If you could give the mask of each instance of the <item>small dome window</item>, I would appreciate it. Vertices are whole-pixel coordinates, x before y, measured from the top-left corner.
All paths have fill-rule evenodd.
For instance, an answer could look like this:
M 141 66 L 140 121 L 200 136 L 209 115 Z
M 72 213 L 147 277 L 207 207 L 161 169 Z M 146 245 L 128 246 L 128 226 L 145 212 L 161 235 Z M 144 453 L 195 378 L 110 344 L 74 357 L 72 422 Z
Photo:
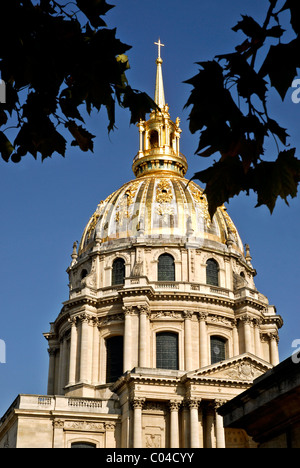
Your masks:
M 219 266 L 217 262 L 213 259 L 209 259 L 206 263 L 206 283 L 209 285 L 215 286 L 219 286 Z
M 125 263 L 124 259 L 120 258 L 118 258 L 113 262 L 112 271 L 112 286 L 117 285 L 123 285 L 125 281 Z
M 150 142 L 150 148 L 157 148 L 159 145 L 159 139 L 158 132 L 155 130 L 153 130 L 150 134 L 149 140 Z
M 158 281 L 175 281 L 175 264 L 173 256 L 169 254 L 163 254 L 159 257 L 158 262 Z
M 81 272 L 81 279 L 83 279 L 88 275 L 88 271 L 85 269 L 84 268 Z

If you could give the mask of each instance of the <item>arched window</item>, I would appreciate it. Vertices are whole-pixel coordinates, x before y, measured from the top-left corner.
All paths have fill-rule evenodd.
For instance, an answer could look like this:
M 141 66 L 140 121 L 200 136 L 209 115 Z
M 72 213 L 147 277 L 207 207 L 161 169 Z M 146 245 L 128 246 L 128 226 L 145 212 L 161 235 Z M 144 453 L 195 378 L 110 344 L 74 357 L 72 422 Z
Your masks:
M 212 336 L 210 339 L 211 357 L 211 364 L 212 364 L 225 360 L 226 356 L 226 341 L 224 338 L 216 336 Z
M 159 257 L 158 262 L 158 281 L 175 281 L 175 264 L 174 259 L 171 255 L 167 254 L 163 254 Z
M 157 333 L 156 338 L 156 368 L 178 370 L 179 366 L 178 361 L 178 334 L 169 332 L 163 332 L 161 333 Z
M 150 142 L 150 148 L 154 148 L 158 147 L 159 141 L 159 136 L 157 131 L 155 130 L 153 130 L 150 134 L 149 140 Z
M 83 279 L 87 276 L 88 272 L 86 269 L 83 269 L 81 272 L 81 279 Z
M 120 285 L 124 284 L 125 278 L 125 263 L 124 259 L 120 258 L 118 258 L 113 262 L 112 271 L 112 285 Z
M 219 286 L 219 266 L 217 262 L 213 259 L 209 259 L 206 263 L 206 283 L 210 285 L 217 286 Z
M 71 448 L 96 448 L 96 445 L 92 443 L 84 442 L 75 442 L 71 444 Z
M 106 383 L 115 382 L 123 373 L 123 336 L 114 336 L 106 339 L 106 350 L 107 354 L 106 365 Z

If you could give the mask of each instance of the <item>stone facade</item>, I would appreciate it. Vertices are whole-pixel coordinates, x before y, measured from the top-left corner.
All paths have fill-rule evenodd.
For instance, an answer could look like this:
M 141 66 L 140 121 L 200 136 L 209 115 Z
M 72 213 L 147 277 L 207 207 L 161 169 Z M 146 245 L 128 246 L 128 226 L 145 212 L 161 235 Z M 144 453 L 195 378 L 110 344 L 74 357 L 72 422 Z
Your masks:
M 245 250 L 236 228 L 224 207 L 220 207 L 211 221 L 205 195 L 195 183 L 184 179 L 187 168 L 186 158 L 180 153 L 179 143 L 181 132 L 178 119 L 172 121 L 163 95 L 161 65 L 161 57 L 157 61 L 156 94 L 161 111 L 152 112 L 148 121 L 139 123 L 140 147 L 132 165 L 136 179 L 126 184 L 99 204 L 86 227 L 79 245 L 74 244 L 71 264 L 68 269 L 70 294 L 49 332 L 44 334 L 49 346 L 48 396 L 20 396 L 0 422 L 0 446 L 68 447 L 77 443 L 109 448 L 169 447 L 173 448 L 228 447 L 249 447 L 253 445 L 246 433 L 241 429 L 224 431 L 222 418 L 217 411 L 218 407 L 251 386 L 253 380 L 278 363 L 278 331 L 282 325 L 282 319 L 255 286 L 255 274 L 248 245 Z M 165 354 L 175 362 L 169 369 Z M 169 337 L 173 347 L 171 352 L 166 343 Z

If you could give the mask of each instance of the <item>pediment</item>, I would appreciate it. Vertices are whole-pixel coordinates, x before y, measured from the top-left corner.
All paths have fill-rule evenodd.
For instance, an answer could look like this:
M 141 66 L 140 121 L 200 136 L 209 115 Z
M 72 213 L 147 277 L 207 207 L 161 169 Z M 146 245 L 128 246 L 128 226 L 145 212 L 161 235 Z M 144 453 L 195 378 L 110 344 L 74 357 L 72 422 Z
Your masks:
M 249 353 L 243 354 L 197 370 L 186 374 L 186 379 L 197 380 L 207 380 L 211 381 L 215 380 L 247 383 L 251 384 L 256 379 L 273 367 L 271 364 Z

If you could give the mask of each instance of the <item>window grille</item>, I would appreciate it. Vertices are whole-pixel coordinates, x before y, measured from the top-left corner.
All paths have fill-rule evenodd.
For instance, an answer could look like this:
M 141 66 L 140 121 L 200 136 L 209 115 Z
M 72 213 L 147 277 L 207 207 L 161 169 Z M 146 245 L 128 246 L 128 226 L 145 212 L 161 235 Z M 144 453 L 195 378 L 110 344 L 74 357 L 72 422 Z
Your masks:
M 119 258 L 113 262 L 112 275 L 112 285 L 120 285 L 124 284 L 125 278 L 125 262 L 123 259 Z
M 206 283 L 210 285 L 217 286 L 219 286 L 219 267 L 217 262 L 213 259 L 209 259 L 206 264 Z
M 115 382 L 123 373 L 123 336 L 115 336 L 107 339 L 106 342 L 107 359 L 106 366 L 106 383 Z
M 158 262 L 158 281 L 175 281 L 175 264 L 174 259 L 171 255 L 167 254 L 163 254 L 159 257 Z
M 178 335 L 175 333 L 166 332 L 162 333 L 158 333 L 156 336 L 156 368 L 178 370 L 179 365 L 178 364 Z
M 211 364 L 212 364 L 225 360 L 225 348 L 226 340 L 222 338 L 218 337 L 211 337 L 210 341 L 211 347 Z

